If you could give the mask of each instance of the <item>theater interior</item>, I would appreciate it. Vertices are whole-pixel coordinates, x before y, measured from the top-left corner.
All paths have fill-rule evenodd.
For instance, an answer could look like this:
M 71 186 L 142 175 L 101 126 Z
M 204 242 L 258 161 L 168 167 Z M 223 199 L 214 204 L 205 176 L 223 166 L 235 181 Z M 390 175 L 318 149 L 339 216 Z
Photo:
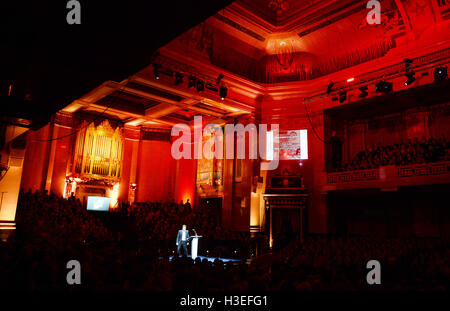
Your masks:
M 0 120 L 0 228 L 3 248 L 11 255 L 2 257 L 2 274 L 7 280 L 0 288 L 65 289 L 65 260 L 76 252 L 89 267 L 84 285 L 87 290 L 122 289 L 168 290 L 184 288 L 214 290 L 256 290 L 373 289 L 366 282 L 366 261 L 379 258 L 386 272 L 381 286 L 386 290 L 413 289 L 448 290 L 450 275 L 449 257 L 450 215 L 448 200 L 450 179 L 450 83 L 447 72 L 450 61 L 450 1 L 441 0 L 381 0 L 381 23 L 369 24 L 367 1 L 351 0 L 225 0 L 164 41 L 145 56 L 144 65 L 122 75 L 108 75 L 108 67 L 80 93 L 72 91 L 77 87 L 55 82 L 54 93 L 65 93 L 65 100 L 42 96 L 35 102 L 32 89 L 48 83 L 38 81 L 40 72 L 21 70 L 21 77 L 2 83 L 2 108 Z M 201 236 L 197 260 L 176 256 L 175 236 L 185 222 Z M 207 124 L 217 124 L 215 130 L 197 137 L 193 134 L 183 146 L 189 157 L 174 158 L 175 129 L 182 123 L 192 132 L 204 130 Z M 237 155 L 240 142 L 246 148 L 243 157 L 195 158 L 194 144 L 202 149 L 212 138 L 214 147 Z M 271 156 L 250 157 L 251 147 L 280 157 L 275 169 L 262 169 Z M 221 283 L 208 278 L 205 270 L 220 276 L 222 259 L 230 259 L 222 269 L 234 271 Z M 15 256 L 26 258 L 39 268 L 24 276 L 16 268 L 29 263 L 24 259 L 15 262 Z M 119 68 L 133 56 L 132 50 L 114 58 L 110 66 Z M 190 283 L 183 279 L 198 262 L 203 276 Z M 132 261 L 138 271 L 122 269 L 110 256 L 122 256 L 121 262 Z M 247 131 L 228 135 L 229 125 L 240 125 Z M 54 249 L 48 253 L 33 250 L 36 246 Z M 73 65 L 57 74 L 70 76 Z M 58 246 L 61 238 L 74 246 Z M 149 29 L 147 38 L 159 29 Z M 263 133 L 260 126 L 266 124 L 268 131 Z M 216 139 L 218 129 L 225 135 Z

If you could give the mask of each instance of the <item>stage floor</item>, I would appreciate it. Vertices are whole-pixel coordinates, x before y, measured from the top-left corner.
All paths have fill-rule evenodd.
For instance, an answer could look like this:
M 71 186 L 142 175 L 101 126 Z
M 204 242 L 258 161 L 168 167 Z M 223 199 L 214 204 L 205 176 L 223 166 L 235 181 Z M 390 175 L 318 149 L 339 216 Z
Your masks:
M 243 261 L 239 259 L 223 258 L 217 257 L 213 257 L 197 256 L 197 258 L 200 258 L 203 262 L 203 259 L 206 259 L 211 262 L 214 262 L 215 259 L 218 259 L 224 262 L 230 262 L 230 261 L 237 264 L 238 263 L 242 262 Z M 171 261 L 173 257 L 174 256 L 170 256 L 169 259 Z M 189 258 L 191 258 L 190 254 L 188 257 Z

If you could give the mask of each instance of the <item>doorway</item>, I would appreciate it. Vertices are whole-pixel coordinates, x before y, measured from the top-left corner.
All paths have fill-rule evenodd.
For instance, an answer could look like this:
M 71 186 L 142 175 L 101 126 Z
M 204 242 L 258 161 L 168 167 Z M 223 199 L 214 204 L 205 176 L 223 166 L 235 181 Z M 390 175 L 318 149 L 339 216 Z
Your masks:
M 222 199 L 223 198 L 220 197 L 216 198 L 201 198 L 199 204 L 200 208 L 208 215 L 208 219 L 210 223 L 214 224 L 216 226 L 222 226 Z

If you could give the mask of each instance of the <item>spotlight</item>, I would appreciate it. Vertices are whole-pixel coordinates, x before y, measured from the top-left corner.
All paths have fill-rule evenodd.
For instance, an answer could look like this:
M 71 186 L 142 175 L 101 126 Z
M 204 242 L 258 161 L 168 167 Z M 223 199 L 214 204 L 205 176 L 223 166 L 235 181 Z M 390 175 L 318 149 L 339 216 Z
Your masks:
M 434 82 L 438 82 L 446 80 L 448 76 L 447 66 L 443 67 L 439 67 L 435 68 L 433 72 L 434 76 Z
M 180 73 L 176 72 L 175 74 L 175 78 L 174 85 L 178 85 L 183 83 L 183 75 Z
M 406 68 L 408 69 L 413 62 L 413 60 L 408 58 L 406 58 L 405 60 L 404 58 L 405 68 Z
M 221 75 L 220 73 L 217 79 L 217 84 L 220 84 L 221 80 L 225 77 L 224 76 L 221 72 Z
M 368 96 L 368 88 L 367 86 L 363 86 L 358 89 L 362 92 L 361 93 L 358 97 L 360 98 L 364 98 Z
M 201 92 L 204 91 L 205 86 L 204 85 L 204 81 L 199 79 L 198 78 L 196 85 L 197 92 Z
M 188 88 L 194 87 L 196 84 L 196 79 L 195 77 L 191 75 L 190 77 L 189 75 L 188 82 Z
M 334 82 L 331 81 L 328 86 L 327 89 L 327 94 L 330 94 L 334 85 Z
M 338 94 L 339 98 L 339 102 L 341 103 L 345 102 L 345 101 L 347 98 L 347 92 L 344 90 L 340 91 Z
M 227 87 L 223 86 L 221 86 L 220 89 L 219 94 L 222 100 L 223 100 L 227 97 L 227 93 L 228 91 Z
M 413 71 L 407 71 L 405 75 L 407 77 L 407 81 L 405 83 L 406 87 L 407 86 L 411 84 L 416 80 L 415 76 L 415 72 Z
M 154 71 L 155 78 L 158 80 L 160 79 L 159 70 L 156 66 L 153 71 Z
M 392 82 L 380 81 L 380 82 L 376 84 L 376 91 L 379 92 L 387 94 L 388 93 L 393 91 L 393 84 Z

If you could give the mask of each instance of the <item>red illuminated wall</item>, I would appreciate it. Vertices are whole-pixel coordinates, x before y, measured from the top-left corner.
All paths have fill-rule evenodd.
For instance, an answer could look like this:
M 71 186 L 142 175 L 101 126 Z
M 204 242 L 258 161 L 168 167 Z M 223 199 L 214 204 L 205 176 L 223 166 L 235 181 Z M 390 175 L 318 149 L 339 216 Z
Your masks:
M 26 151 L 24 160 L 22 177 L 21 182 L 21 189 L 27 191 L 28 189 L 37 190 L 42 190 L 45 185 L 44 168 L 47 160 L 48 148 L 49 143 L 41 141 L 49 140 L 49 134 L 50 126 L 47 125 L 36 131 L 27 131 L 27 140 Z
M 161 200 L 166 201 L 173 199 L 174 195 L 175 167 L 176 163 L 171 154 L 171 144 L 167 141 L 159 141 L 141 140 L 139 147 L 137 174 L 137 190 L 136 201 L 143 202 L 148 200 L 153 201 Z
M 57 137 L 64 137 L 53 142 L 56 144 L 54 154 L 53 171 L 51 181 L 51 189 L 55 194 L 59 196 L 63 196 L 63 194 L 65 183 L 67 164 L 70 158 L 71 146 L 71 140 L 72 136 L 66 136 L 72 132 L 72 128 L 67 128 L 56 126 L 57 130 Z
M 124 127 L 124 147 L 121 177 L 119 192 L 119 201 L 123 202 L 128 201 L 129 198 L 130 184 L 136 183 L 137 165 L 139 145 L 140 133 L 139 128 Z
M 128 197 L 130 181 L 130 172 L 132 164 L 132 159 L 133 145 L 139 143 L 131 140 L 125 139 L 124 144 L 123 162 L 122 169 L 120 186 L 119 193 L 119 201 L 128 201 Z
M 175 201 L 178 202 L 182 200 L 184 203 L 189 199 L 192 206 L 194 206 L 195 201 L 196 183 L 197 160 L 191 159 L 181 159 L 176 161 L 176 174 L 175 197 Z
M 45 189 L 53 191 L 56 195 L 63 196 L 67 166 L 72 150 L 72 136 L 66 136 L 72 132 L 71 128 L 53 124 L 49 124 L 36 131 L 31 131 L 27 132 L 27 145 L 21 183 L 21 189 L 27 191 L 29 189 L 42 191 Z

